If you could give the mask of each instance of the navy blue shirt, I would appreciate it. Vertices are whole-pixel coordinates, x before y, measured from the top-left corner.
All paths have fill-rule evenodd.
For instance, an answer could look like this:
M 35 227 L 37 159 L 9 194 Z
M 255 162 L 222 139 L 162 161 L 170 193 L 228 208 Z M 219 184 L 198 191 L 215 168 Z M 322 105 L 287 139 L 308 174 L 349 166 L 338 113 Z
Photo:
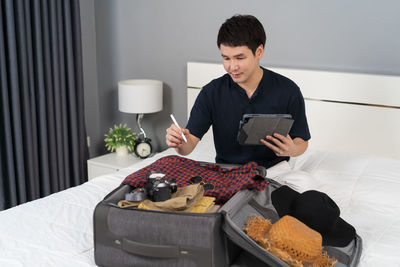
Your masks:
M 254 161 L 267 168 L 283 160 L 288 160 L 288 157 L 277 157 L 273 151 L 264 145 L 240 145 L 237 140 L 240 120 L 242 119 L 243 114 L 291 114 L 294 121 L 291 131 L 289 133 L 292 139 L 299 137 L 305 140 L 309 140 L 310 136 L 305 111 L 304 100 L 299 88 L 293 81 L 281 75 L 263 68 L 263 76 L 256 90 L 249 99 L 245 90 L 232 80 L 228 73 L 212 81 L 204 87 L 200 92 L 191 111 L 190 117 L 186 128 L 195 136 L 201 139 L 212 124 L 213 130 L 214 143 L 216 151 L 216 163 L 225 163 L 244 164 L 251 161 Z

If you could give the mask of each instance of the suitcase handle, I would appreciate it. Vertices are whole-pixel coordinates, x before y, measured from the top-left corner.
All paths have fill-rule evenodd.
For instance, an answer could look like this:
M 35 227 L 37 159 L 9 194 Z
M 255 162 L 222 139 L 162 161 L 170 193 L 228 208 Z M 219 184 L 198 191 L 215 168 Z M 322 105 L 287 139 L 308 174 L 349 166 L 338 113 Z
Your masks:
M 185 250 L 181 252 L 178 246 L 168 246 L 156 245 L 141 243 L 130 240 L 124 238 L 122 239 L 121 248 L 125 251 L 134 254 L 144 256 L 162 258 L 181 258 L 179 257 L 184 256 L 180 254 L 185 254 Z

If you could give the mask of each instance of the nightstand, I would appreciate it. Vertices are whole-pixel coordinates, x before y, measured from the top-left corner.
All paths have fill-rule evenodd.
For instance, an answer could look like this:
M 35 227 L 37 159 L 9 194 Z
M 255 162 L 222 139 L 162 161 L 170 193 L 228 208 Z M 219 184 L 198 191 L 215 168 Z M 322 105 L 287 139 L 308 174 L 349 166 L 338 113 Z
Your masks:
M 126 156 L 117 156 L 116 153 L 110 153 L 104 155 L 87 160 L 88 172 L 88 178 L 89 180 L 98 176 L 111 173 L 123 168 L 127 167 L 135 163 L 140 161 L 141 159 L 134 154 L 129 154 Z

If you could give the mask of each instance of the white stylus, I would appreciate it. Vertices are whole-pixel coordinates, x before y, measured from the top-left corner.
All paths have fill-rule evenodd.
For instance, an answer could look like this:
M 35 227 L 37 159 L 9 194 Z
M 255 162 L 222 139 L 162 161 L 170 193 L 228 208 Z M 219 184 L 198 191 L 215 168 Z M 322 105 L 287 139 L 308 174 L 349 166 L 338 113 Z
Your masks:
M 172 120 L 177 127 L 181 129 L 181 128 L 174 117 L 173 114 L 170 114 L 170 116 Z M 181 134 L 184 141 L 187 142 L 187 140 L 184 134 L 183 133 Z

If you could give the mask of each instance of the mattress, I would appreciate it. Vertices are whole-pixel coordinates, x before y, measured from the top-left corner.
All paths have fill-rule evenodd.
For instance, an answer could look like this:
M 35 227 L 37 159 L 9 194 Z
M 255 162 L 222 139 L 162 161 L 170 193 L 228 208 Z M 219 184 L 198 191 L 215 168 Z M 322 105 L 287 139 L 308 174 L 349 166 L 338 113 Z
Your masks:
M 359 266 L 400 266 L 400 256 L 397 251 L 400 240 L 400 209 L 398 192 L 400 192 L 400 161 L 387 158 L 339 152 L 308 151 L 300 157 L 292 158 L 290 162 L 270 171 L 268 175 L 282 182 L 296 187 L 300 190 L 316 189 L 328 193 L 340 207 L 342 218 L 354 225 L 364 242 L 364 249 Z M 166 155 L 177 154 L 173 149 L 168 149 L 150 158 L 114 173 L 95 178 L 83 184 L 19 206 L 0 212 L 0 266 L 94 266 L 93 229 L 92 215 L 96 204 L 103 199 L 105 195 L 118 186 L 127 175 Z M 202 140 L 189 158 L 204 161 L 214 161 L 215 153 L 211 140 Z

